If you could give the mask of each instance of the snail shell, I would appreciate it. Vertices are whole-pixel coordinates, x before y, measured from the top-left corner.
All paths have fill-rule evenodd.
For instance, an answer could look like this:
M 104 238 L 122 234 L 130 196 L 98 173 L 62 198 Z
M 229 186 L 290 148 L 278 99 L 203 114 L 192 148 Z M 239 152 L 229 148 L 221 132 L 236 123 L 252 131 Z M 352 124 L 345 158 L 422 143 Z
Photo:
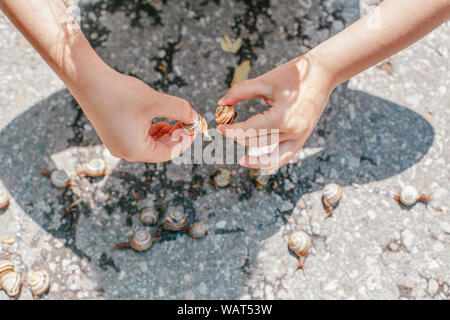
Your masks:
M 9 296 L 14 297 L 16 297 L 20 292 L 21 287 L 22 285 L 21 278 L 20 274 L 17 273 L 13 271 L 2 276 L 1 281 L 1 286 Z
M 230 170 L 226 168 L 219 168 L 215 170 L 214 170 L 210 177 L 211 183 L 217 188 L 224 188 L 230 185 L 231 181 L 231 170 Z
M 343 191 L 341 186 L 337 184 L 327 184 L 323 190 L 323 202 L 326 207 L 334 207 L 339 201 L 342 197 L 343 193 Z
M 270 175 L 264 174 L 260 173 L 256 178 L 255 180 L 256 184 L 256 188 L 260 190 L 264 189 L 267 185 L 270 179 Z
M 86 165 L 85 169 L 85 173 L 87 176 L 94 177 L 99 177 L 104 175 L 106 170 L 106 164 L 104 160 L 100 158 L 94 158 Z
M 188 124 L 181 122 L 180 121 L 180 126 L 187 132 L 192 135 L 196 135 L 199 132 L 206 133 L 207 131 L 207 124 L 205 119 L 199 115 L 198 115 L 197 119 L 192 124 Z
M 237 115 L 237 113 L 232 106 L 223 106 L 219 105 L 216 109 L 215 116 L 216 122 L 218 125 L 225 124 L 231 124 L 234 119 Z
M 130 242 L 131 248 L 137 251 L 143 251 L 148 250 L 151 246 L 153 242 L 152 236 L 151 236 L 150 232 L 144 229 L 140 229 L 135 232 L 135 233 L 133 237 Z
M 260 174 L 260 169 L 255 168 L 251 168 L 249 172 L 249 175 L 250 179 L 255 180 L 257 179 Z
M 9 194 L 5 191 L 0 190 L 0 210 L 2 210 L 6 209 L 9 205 Z
M 203 238 L 206 236 L 207 232 L 206 228 L 204 224 L 200 222 L 194 222 L 188 229 L 188 233 L 192 238 L 196 239 Z
M 146 225 L 153 225 L 157 222 L 158 218 L 158 211 L 154 208 L 153 208 L 146 207 L 141 210 L 140 217 L 141 222 Z
M 15 271 L 14 270 L 14 265 L 11 261 L 5 260 L 1 261 L 0 262 L 0 283 L 2 278 L 5 274 Z
M 175 212 L 170 212 L 164 220 L 163 224 L 163 228 L 166 230 L 173 231 L 179 231 L 185 228 L 187 217 L 185 214 L 178 211 L 173 211 Z
M 47 272 L 45 271 L 38 271 L 31 273 L 28 280 L 30 288 L 32 292 L 35 296 L 39 296 L 47 292 L 50 286 L 50 278 Z
M 407 206 L 411 206 L 415 204 L 419 199 L 421 196 L 420 191 L 419 193 L 418 189 L 413 186 L 409 185 L 408 185 L 401 189 L 397 198 L 403 205 Z
M 308 255 L 311 245 L 311 240 L 309 236 L 304 232 L 303 231 L 299 231 L 292 234 L 291 235 L 289 239 L 288 246 L 289 244 L 289 249 L 293 252 L 298 256 L 304 256 Z
M 52 172 L 50 176 L 50 179 L 53 185 L 59 188 L 65 188 L 69 185 L 70 181 L 70 179 L 66 171 L 62 170 L 56 170 Z

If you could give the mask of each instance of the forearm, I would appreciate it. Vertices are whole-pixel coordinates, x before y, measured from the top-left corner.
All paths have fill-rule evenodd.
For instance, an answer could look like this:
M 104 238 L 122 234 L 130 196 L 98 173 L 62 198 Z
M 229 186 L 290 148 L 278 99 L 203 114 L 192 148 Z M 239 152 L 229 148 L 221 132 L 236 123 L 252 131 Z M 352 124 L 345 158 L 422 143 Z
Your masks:
M 336 85 L 345 81 L 407 47 L 418 40 L 450 18 L 450 0 L 385 0 L 375 11 L 359 20 L 352 25 L 335 36 L 324 42 L 309 52 L 312 57 L 316 59 L 329 74 Z
M 77 97 L 83 96 L 84 90 L 94 81 L 98 74 L 108 69 L 89 44 L 73 17 L 68 11 L 62 1 L 56 0 L 0 0 L 0 7 L 16 27 L 28 40 L 42 57 L 61 79 L 72 93 Z

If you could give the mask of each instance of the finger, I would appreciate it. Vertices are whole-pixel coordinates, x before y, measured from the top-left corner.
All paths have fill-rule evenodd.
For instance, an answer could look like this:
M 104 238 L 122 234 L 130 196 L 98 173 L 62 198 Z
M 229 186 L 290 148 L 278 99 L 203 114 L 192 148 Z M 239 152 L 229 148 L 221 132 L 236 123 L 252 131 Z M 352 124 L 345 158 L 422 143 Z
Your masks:
M 149 138 L 145 147 L 142 153 L 142 161 L 154 163 L 164 162 L 168 161 L 177 157 L 182 153 L 190 146 L 193 141 L 194 136 L 187 134 L 184 130 L 180 129 L 175 131 L 171 134 L 166 134 L 157 140 L 150 137 Z
M 168 95 L 164 95 L 160 101 L 156 106 L 157 107 L 152 108 L 151 113 L 152 117 L 158 117 L 176 120 L 186 123 L 194 123 L 198 116 L 196 112 L 190 105 L 186 100 L 176 97 Z
M 147 133 L 151 136 L 156 140 L 157 140 L 164 135 L 168 133 L 172 130 L 174 126 L 170 125 L 168 122 L 162 121 L 164 122 L 159 122 L 152 125 Z
M 272 87 L 264 82 L 261 77 L 247 80 L 234 85 L 231 88 L 226 94 L 225 96 L 221 98 L 218 102 L 219 105 L 234 105 L 242 101 L 249 100 L 257 98 L 270 98 L 272 94 Z
M 253 148 L 260 148 L 274 145 L 284 141 L 289 140 L 289 137 L 285 134 L 281 134 L 276 130 L 271 131 L 267 130 L 267 135 L 254 136 L 246 137 L 242 139 L 240 138 L 235 141 L 242 145 Z M 261 129 L 259 132 L 263 131 L 265 129 Z
M 239 162 L 241 166 L 252 168 L 260 168 L 268 170 L 273 170 L 277 169 L 286 164 L 290 161 L 297 151 L 299 147 L 299 142 L 294 140 L 289 140 L 280 143 L 279 145 L 272 153 L 264 155 L 258 156 L 254 156 L 246 155 L 241 158 Z

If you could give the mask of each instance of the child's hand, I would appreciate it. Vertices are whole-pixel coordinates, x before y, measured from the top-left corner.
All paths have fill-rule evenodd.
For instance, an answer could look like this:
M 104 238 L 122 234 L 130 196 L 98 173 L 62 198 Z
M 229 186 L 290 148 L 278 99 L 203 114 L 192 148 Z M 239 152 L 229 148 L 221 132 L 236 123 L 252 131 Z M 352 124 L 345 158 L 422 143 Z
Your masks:
M 193 123 L 197 116 L 196 112 L 192 109 L 187 101 L 176 97 L 159 93 L 138 79 L 118 73 L 110 69 L 98 77 L 98 81 L 92 81 L 93 87 L 85 88 L 76 94 L 77 99 L 103 142 L 114 156 L 134 162 L 150 162 L 154 163 L 167 161 L 176 157 L 184 151 L 193 141 L 193 137 L 180 128 L 179 124 L 171 125 L 166 122 L 159 122 L 152 125 L 152 119 L 159 117 L 182 121 L 188 123 Z
M 266 135 L 267 130 L 274 129 L 279 129 L 279 146 L 270 154 L 257 157 L 246 155 L 239 160 L 242 166 L 254 168 L 262 168 L 272 171 L 288 163 L 303 146 L 315 127 L 327 103 L 329 96 L 334 88 L 332 80 L 328 74 L 314 58 L 306 55 L 288 62 L 257 78 L 245 81 L 234 86 L 230 90 L 217 104 L 222 105 L 234 105 L 242 101 L 258 98 L 263 98 L 271 108 L 263 113 L 254 116 L 243 122 L 219 126 L 218 130 L 223 134 L 251 147 L 261 147 L 273 144 L 269 141 L 276 141 L 276 137 Z M 258 129 L 267 129 L 259 133 Z M 244 129 L 240 132 L 236 129 Z

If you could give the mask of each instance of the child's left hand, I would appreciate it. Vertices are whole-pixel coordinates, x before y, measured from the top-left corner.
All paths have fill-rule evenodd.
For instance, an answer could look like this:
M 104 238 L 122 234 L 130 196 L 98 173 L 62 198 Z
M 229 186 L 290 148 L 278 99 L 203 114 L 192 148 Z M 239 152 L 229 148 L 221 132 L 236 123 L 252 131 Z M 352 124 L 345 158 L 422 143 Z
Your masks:
M 268 130 L 279 129 L 278 145 L 272 153 L 258 157 L 246 155 L 239 160 L 240 165 L 252 168 L 262 168 L 269 171 L 273 171 L 288 163 L 303 146 L 313 131 L 326 105 L 330 95 L 335 86 L 333 79 L 312 56 L 305 55 L 284 64 L 259 77 L 236 84 L 229 91 L 217 104 L 222 105 L 234 105 L 242 101 L 258 98 L 263 98 L 271 108 L 263 113 L 254 116 L 243 122 L 219 126 L 218 129 L 223 135 L 234 138 L 237 142 L 253 147 L 263 147 L 271 144 L 269 140 L 276 141 L 276 137 L 267 135 Z

